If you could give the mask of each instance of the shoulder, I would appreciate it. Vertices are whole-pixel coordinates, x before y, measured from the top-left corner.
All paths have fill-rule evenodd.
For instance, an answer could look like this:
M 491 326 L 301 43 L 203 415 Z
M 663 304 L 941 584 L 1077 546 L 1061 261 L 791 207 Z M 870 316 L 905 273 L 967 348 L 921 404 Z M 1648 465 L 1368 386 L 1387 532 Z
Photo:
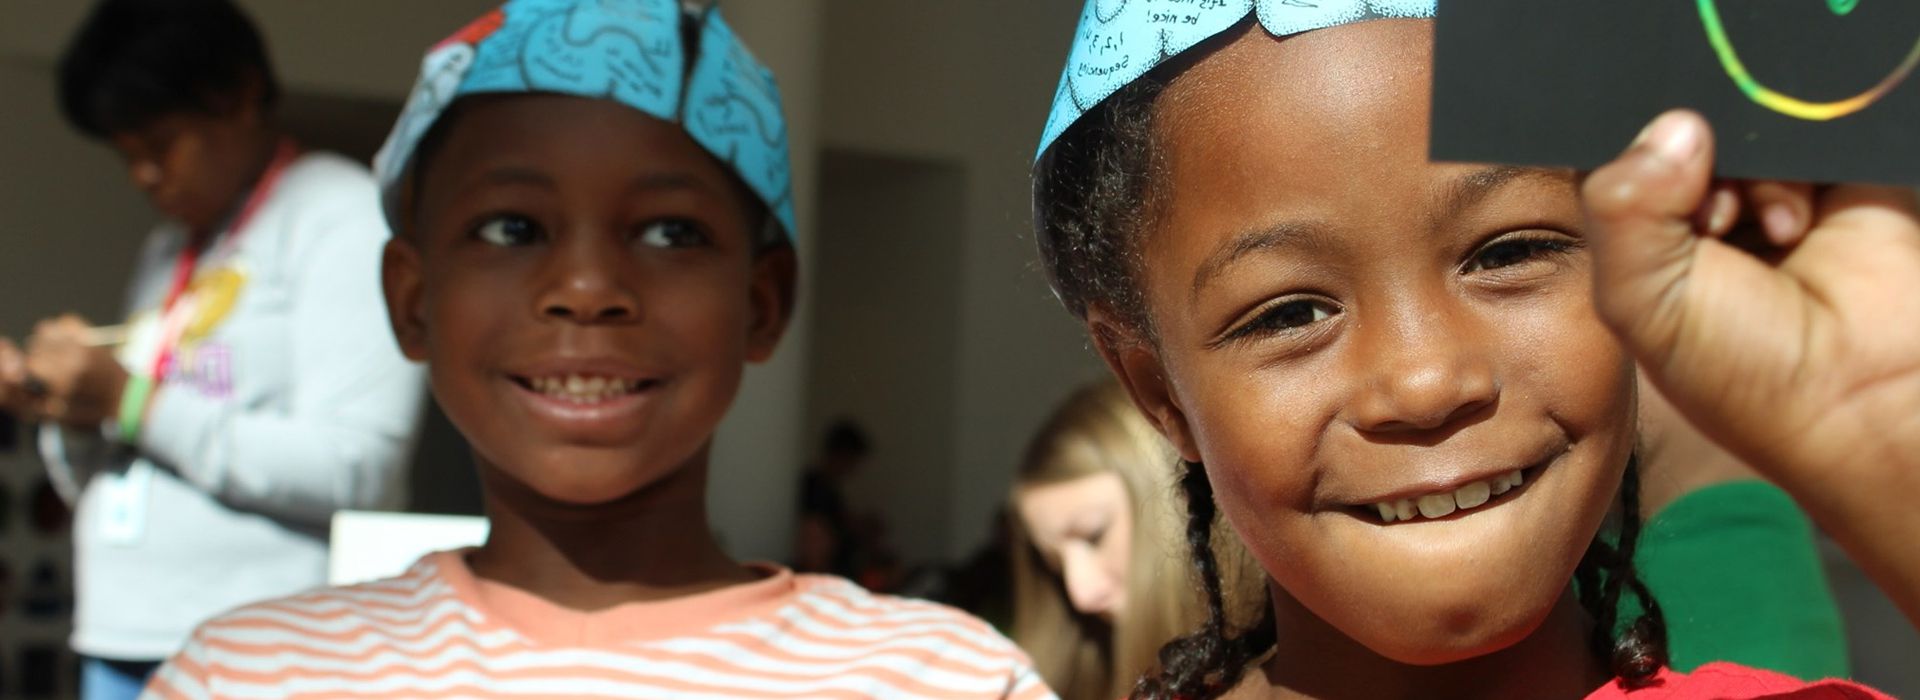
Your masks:
M 310 151 L 294 160 L 282 173 L 280 186 L 287 196 L 312 196 L 324 194 L 349 193 L 360 195 L 377 190 L 370 171 L 361 164 L 338 154 L 324 151 Z
M 328 657 L 356 657 L 373 646 L 427 641 L 426 637 L 473 634 L 474 615 L 441 576 L 431 558 L 425 558 L 398 577 L 350 586 L 324 588 L 243 606 L 204 622 L 194 633 L 190 645 L 214 664 L 234 661 L 250 656 L 305 657 L 316 659 Z
M 781 614 L 797 633 L 839 648 L 833 655 L 887 665 L 896 671 L 913 670 L 912 675 L 923 680 L 946 679 L 945 692 L 963 695 L 978 691 L 993 697 L 1047 695 L 1025 653 L 985 622 L 963 611 L 937 603 L 873 593 L 843 578 L 820 575 L 798 575 L 798 596 Z
M 268 206 L 277 209 L 284 228 L 289 235 L 305 237 L 340 238 L 341 228 L 360 234 L 344 237 L 353 240 L 384 240 L 387 236 L 387 227 L 380 209 L 377 187 L 369 171 L 361 164 L 339 155 L 326 152 L 309 152 L 296 160 L 283 172 L 270 197 Z
M 1891 700 L 1890 696 L 1853 682 L 1834 679 L 1806 682 L 1784 674 L 1727 663 L 1711 663 L 1685 674 L 1663 670 L 1651 686 L 1627 690 L 1617 680 L 1589 696 L 1589 700 L 1739 700 L 1745 699 L 1788 700 Z
M 898 629 L 950 633 L 956 639 L 974 643 L 984 648 L 1020 654 L 1016 647 L 987 623 L 963 611 L 940 603 L 874 593 L 842 577 L 814 574 L 796 575 L 799 592 L 799 602 L 816 613 L 818 617 L 842 623 L 864 625 L 877 630 Z

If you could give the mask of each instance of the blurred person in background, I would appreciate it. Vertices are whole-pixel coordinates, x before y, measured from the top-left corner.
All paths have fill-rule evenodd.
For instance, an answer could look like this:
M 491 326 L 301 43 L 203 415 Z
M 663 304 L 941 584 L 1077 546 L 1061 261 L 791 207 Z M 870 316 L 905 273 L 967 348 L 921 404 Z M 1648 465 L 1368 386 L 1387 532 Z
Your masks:
M 1118 383 L 1104 382 L 1079 389 L 1056 410 L 1031 442 L 1013 488 L 1014 639 L 1030 655 L 1044 678 L 1065 700 L 1108 700 L 1126 695 L 1135 679 L 1154 666 L 1160 645 L 1195 628 L 1207 615 L 1201 589 L 1190 579 L 1189 541 L 1177 494 L 1178 457 L 1136 409 Z M 1217 523 L 1211 540 L 1222 569 L 1224 600 L 1237 624 L 1252 621 L 1267 603 L 1265 574 L 1223 524 Z
M 852 420 L 843 418 L 832 422 L 822 438 L 820 457 L 806 468 L 801 481 L 795 569 L 805 572 L 830 573 L 850 578 L 860 578 L 863 567 L 859 517 L 845 499 L 845 482 L 861 469 L 872 452 L 871 442 L 865 430 Z
M 97 327 L 73 315 L 42 321 L 24 346 L 0 338 L 0 408 L 40 426 L 39 445 L 53 481 L 77 509 L 74 534 L 77 599 L 72 646 L 82 657 L 81 694 L 88 700 L 133 697 L 160 660 L 175 652 L 200 620 L 252 600 L 290 593 L 325 583 L 328 519 L 340 508 L 396 508 L 404 504 L 404 470 L 423 399 L 422 373 L 403 359 L 387 332 L 378 279 L 380 249 L 388 234 L 367 169 L 337 155 L 303 151 L 276 126 L 272 115 L 279 89 L 262 42 L 248 18 L 226 0 L 105 0 L 95 6 L 59 63 L 60 104 L 72 127 L 116 150 L 134 184 L 165 219 L 142 244 L 128 291 L 124 326 Z

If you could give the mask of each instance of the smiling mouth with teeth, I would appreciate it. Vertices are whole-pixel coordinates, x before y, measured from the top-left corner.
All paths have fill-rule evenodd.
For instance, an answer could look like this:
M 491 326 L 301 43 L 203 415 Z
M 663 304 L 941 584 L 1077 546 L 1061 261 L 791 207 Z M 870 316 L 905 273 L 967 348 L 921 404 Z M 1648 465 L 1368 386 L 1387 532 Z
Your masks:
M 1488 479 L 1472 482 L 1448 492 L 1428 494 L 1413 498 L 1400 499 L 1372 504 L 1370 508 L 1386 523 L 1442 518 L 1460 511 L 1475 509 L 1490 503 L 1524 483 L 1523 470 L 1514 470 Z
M 658 382 L 650 379 L 633 380 L 609 377 L 571 374 L 563 376 L 541 377 L 514 377 L 514 381 L 525 388 L 548 397 L 582 405 L 606 402 L 644 391 Z

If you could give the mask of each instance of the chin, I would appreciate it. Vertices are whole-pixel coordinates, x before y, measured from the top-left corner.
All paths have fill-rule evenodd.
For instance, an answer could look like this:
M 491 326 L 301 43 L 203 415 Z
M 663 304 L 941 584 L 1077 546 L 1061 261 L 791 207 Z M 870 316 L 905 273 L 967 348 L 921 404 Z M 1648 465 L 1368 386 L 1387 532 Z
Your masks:
M 1493 654 L 1521 643 L 1541 628 L 1566 595 L 1568 579 L 1558 576 L 1557 568 L 1551 563 L 1532 572 L 1505 576 L 1477 575 L 1472 571 L 1460 571 L 1447 575 L 1368 577 L 1357 571 L 1345 571 L 1336 579 L 1359 582 L 1335 587 L 1313 586 L 1313 600 L 1297 599 L 1304 608 L 1300 613 L 1314 615 L 1342 636 L 1387 660 L 1413 666 L 1437 666 L 1461 662 Z M 1476 563 L 1486 571 L 1525 571 L 1505 567 L 1498 557 Z
M 500 470 L 507 476 L 548 500 L 569 505 L 594 506 L 619 501 L 669 479 L 685 460 L 664 461 L 631 455 L 609 455 L 599 450 L 561 449 L 540 458 L 511 462 L 526 467 Z
M 1463 620 L 1458 614 L 1434 618 L 1423 632 L 1419 627 L 1385 630 L 1362 643 L 1384 657 L 1403 664 L 1419 666 L 1437 666 L 1461 662 L 1489 655 L 1516 645 L 1540 628 L 1551 609 L 1549 605 L 1530 616 L 1513 614 L 1503 611 L 1480 611 L 1484 616 Z M 1415 641 L 1424 642 L 1420 644 L 1408 644 Z

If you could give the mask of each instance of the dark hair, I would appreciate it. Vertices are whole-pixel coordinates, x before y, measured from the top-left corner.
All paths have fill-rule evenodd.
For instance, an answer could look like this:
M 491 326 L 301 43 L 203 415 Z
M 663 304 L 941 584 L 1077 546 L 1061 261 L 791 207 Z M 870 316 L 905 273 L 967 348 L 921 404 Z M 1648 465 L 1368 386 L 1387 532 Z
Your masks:
M 1271 608 L 1257 627 L 1236 633 L 1228 624 L 1222 603 L 1221 584 L 1209 539 L 1216 513 L 1212 489 L 1201 464 L 1189 462 L 1181 482 L 1188 504 L 1187 538 L 1208 604 L 1208 619 L 1199 630 L 1165 644 L 1160 653 L 1160 668 L 1140 679 L 1129 697 L 1151 700 L 1212 700 L 1233 689 L 1251 662 L 1273 647 L 1277 634 Z M 1637 456 L 1630 457 L 1620 490 L 1621 525 L 1614 541 L 1604 532 L 1597 535 L 1576 569 L 1575 580 L 1582 607 L 1597 621 L 1590 642 L 1593 653 L 1607 661 L 1611 672 L 1631 688 L 1648 682 L 1668 660 L 1665 619 L 1659 605 L 1639 577 L 1633 562 L 1640 526 Z M 1642 612 L 1622 628 L 1619 623 L 1621 597 L 1630 591 L 1641 605 Z
M 180 113 L 219 114 L 252 81 L 258 81 L 260 108 L 270 108 L 278 99 L 279 89 L 260 37 L 250 20 L 228 0 L 103 0 L 96 5 L 61 58 L 59 66 L 59 95 L 63 116 L 78 130 L 95 138 L 145 126 L 159 118 Z
M 1034 181 L 1036 244 L 1053 289 L 1071 314 L 1083 319 L 1090 304 L 1120 315 L 1122 321 L 1147 334 L 1153 329 L 1144 307 L 1137 278 L 1140 265 L 1138 239 L 1149 215 L 1151 181 L 1159 168 L 1153 135 L 1155 102 L 1170 80 L 1173 69 L 1164 64 L 1110 96 L 1106 102 L 1083 115 L 1054 142 L 1036 166 Z
M 822 443 L 823 451 L 828 454 L 842 454 L 863 456 L 869 453 L 871 449 L 870 439 L 865 431 L 856 423 L 849 419 L 842 418 L 835 421 L 828 427 Z
M 1250 663 L 1276 644 L 1276 632 L 1273 606 L 1267 606 L 1259 623 L 1247 630 L 1231 630 L 1226 610 L 1218 564 L 1211 539 L 1217 512 L 1213 491 L 1202 464 L 1186 461 L 1180 483 L 1187 502 L 1188 518 L 1185 534 L 1200 580 L 1207 607 L 1207 618 L 1199 630 L 1170 641 L 1159 651 L 1159 669 L 1137 681 L 1130 698 L 1193 700 L 1218 697 L 1236 685 Z

